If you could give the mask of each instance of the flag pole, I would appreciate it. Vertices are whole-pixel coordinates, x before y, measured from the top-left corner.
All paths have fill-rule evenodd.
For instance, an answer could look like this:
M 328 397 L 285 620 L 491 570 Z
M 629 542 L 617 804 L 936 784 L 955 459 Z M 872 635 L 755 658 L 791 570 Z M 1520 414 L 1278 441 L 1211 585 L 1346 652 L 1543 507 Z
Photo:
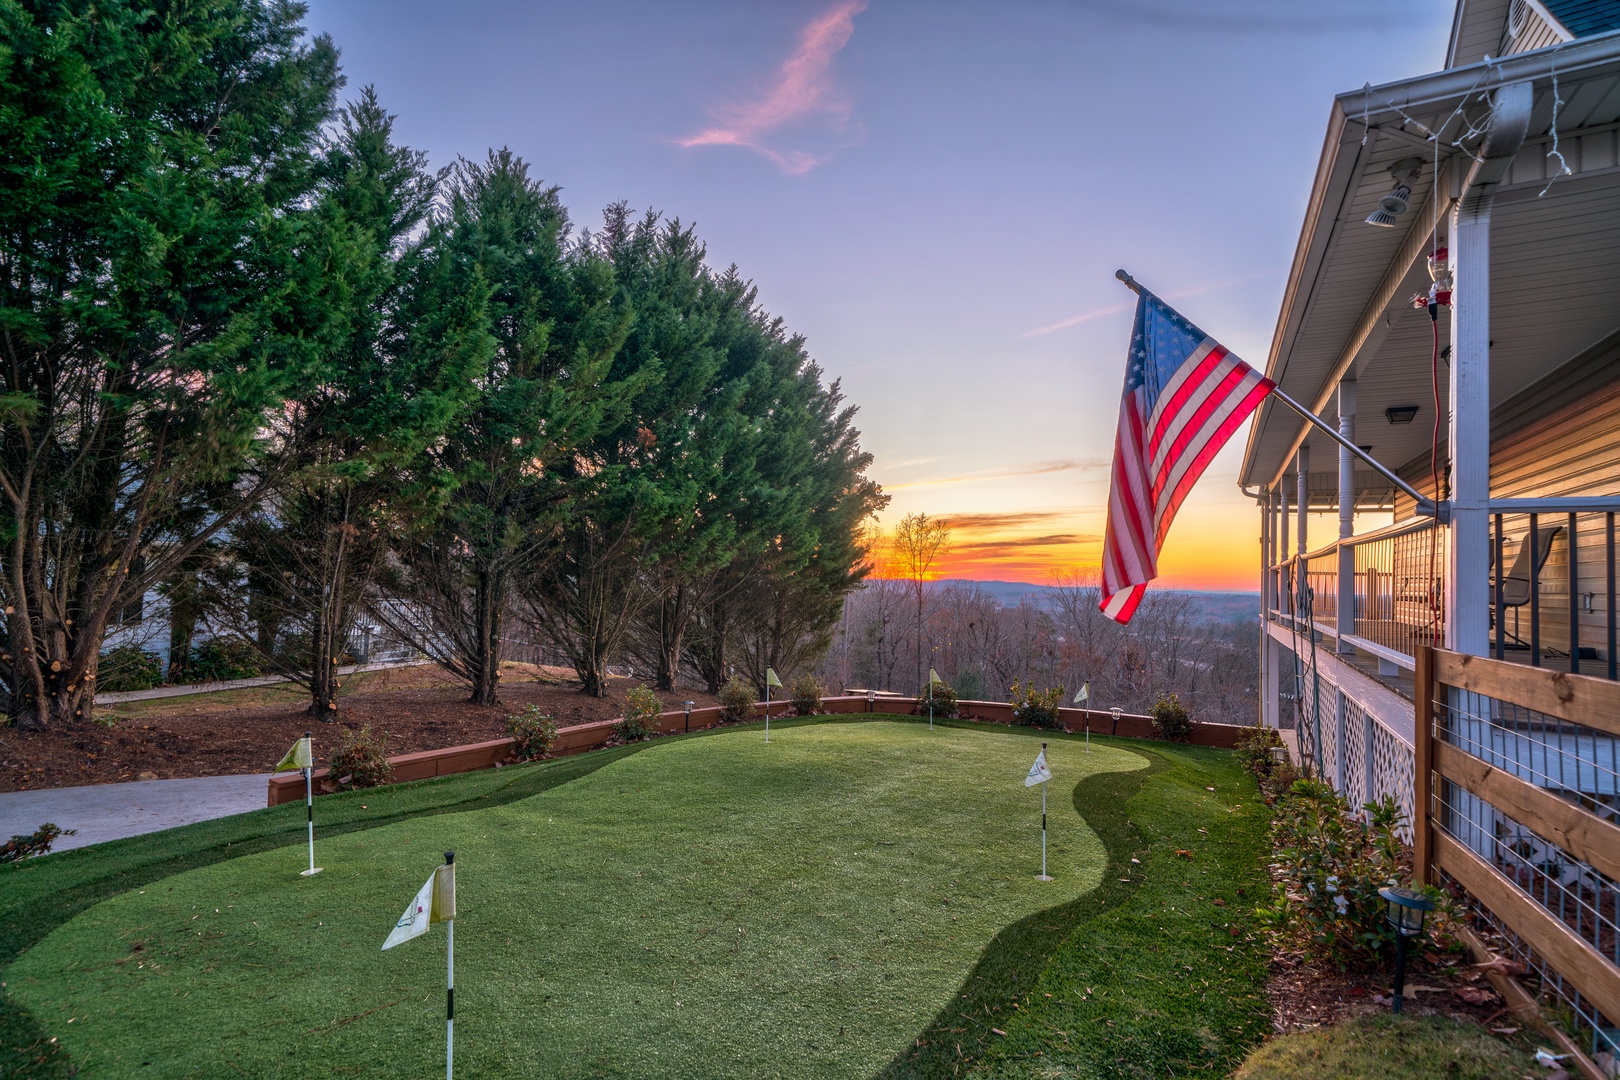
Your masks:
M 765 742 L 769 743 L 769 725 L 770 715 L 769 711 L 770 699 L 770 681 L 767 679 L 765 690 Z
M 1434 501 L 1426 497 L 1355 443 L 1341 435 L 1338 430 L 1321 419 L 1290 396 L 1279 386 L 1274 386 L 1270 394 L 1355 456 L 1366 463 L 1383 478 L 1416 501 L 1416 514 L 1424 516 L 1439 517 Z M 1123 269 L 1118 269 L 1114 275 L 1130 289 L 1140 295 L 1144 290 L 1134 278 Z
M 453 994 L 454 990 L 454 918 L 446 922 L 447 928 L 447 1065 L 446 1074 L 447 1080 L 453 1080 L 453 1048 L 454 1014 Z M 445 852 L 446 865 L 454 865 L 454 851 Z
M 929 722 L 930 732 L 933 728 L 933 693 L 932 688 L 934 684 L 933 679 L 930 677 L 928 688 Z M 932 668 L 929 673 L 932 675 Z
M 1047 874 L 1047 789 L 1049 782 L 1044 780 L 1041 784 L 1042 796 L 1042 860 L 1041 873 L 1036 880 L 1049 881 L 1054 880 Z M 1044 755 L 1048 745 L 1043 741 L 1042 746 L 1042 755 Z
M 310 764 L 305 766 L 303 770 L 306 781 L 306 807 L 309 868 L 305 871 L 301 872 L 301 876 L 312 876 L 321 872 L 321 868 L 315 866 L 313 843 L 313 798 L 312 787 L 313 755 Z M 306 730 L 305 737 L 306 741 L 311 738 L 312 733 Z

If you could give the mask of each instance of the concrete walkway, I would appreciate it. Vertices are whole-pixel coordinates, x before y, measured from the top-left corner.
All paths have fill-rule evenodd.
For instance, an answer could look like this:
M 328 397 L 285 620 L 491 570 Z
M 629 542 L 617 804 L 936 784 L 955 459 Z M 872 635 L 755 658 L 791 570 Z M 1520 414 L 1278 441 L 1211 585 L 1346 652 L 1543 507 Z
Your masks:
M 47 821 L 62 828 L 77 830 L 77 835 L 59 837 L 52 850 L 64 850 L 263 808 L 266 803 L 268 773 L 147 781 L 0 793 L 0 840 L 19 834 L 30 834 Z
M 94 698 L 96 705 L 104 705 L 171 698 L 266 686 L 289 684 L 294 681 L 283 676 L 270 675 L 233 680 L 191 684 L 165 685 L 146 690 L 98 693 Z M 357 672 L 370 672 L 427 665 L 433 662 L 428 660 L 409 660 L 405 661 L 381 661 L 373 663 L 339 666 L 336 674 L 346 677 Z

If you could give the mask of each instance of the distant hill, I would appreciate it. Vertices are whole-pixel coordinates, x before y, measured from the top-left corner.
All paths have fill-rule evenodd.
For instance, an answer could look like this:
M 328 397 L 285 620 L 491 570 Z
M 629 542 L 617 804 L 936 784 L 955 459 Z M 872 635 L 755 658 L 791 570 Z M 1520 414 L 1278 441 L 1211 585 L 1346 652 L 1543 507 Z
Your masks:
M 1224 592 L 1193 590 L 1175 590 L 1192 597 L 1203 621 L 1228 622 L 1251 620 L 1258 616 L 1259 592 Z M 977 586 L 1005 607 L 1015 606 L 1028 596 L 1034 603 L 1044 603 L 1048 587 L 1026 582 L 992 581 L 974 581 L 966 579 L 940 579 L 932 584 L 939 586 L 952 585 Z

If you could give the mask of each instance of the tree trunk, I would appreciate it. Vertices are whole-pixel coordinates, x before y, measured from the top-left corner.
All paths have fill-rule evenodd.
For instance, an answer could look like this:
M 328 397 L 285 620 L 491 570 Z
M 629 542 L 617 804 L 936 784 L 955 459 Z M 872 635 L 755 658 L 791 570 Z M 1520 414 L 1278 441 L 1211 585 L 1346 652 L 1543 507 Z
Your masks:
M 480 569 L 477 576 L 475 603 L 475 613 L 477 637 L 477 655 L 472 658 L 473 673 L 471 703 L 491 707 L 499 704 L 498 692 L 501 636 L 502 575 L 498 570 Z
M 671 693 L 675 688 L 675 681 L 679 673 L 685 627 L 689 619 L 689 606 L 687 600 L 687 590 L 678 586 L 660 602 L 659 628 L 659 665 L 656 674 L 656 689 Z

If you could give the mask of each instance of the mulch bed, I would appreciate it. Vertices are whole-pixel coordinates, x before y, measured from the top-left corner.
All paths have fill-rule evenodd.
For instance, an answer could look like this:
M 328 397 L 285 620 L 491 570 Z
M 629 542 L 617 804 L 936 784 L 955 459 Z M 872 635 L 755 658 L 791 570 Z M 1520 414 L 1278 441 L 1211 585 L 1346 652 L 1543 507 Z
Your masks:
M 0 791 L 268 771 L 306 730 L 312 730 L 315 753 L 322 760 L 341 743 L 346 730 L 369 726 L 387 733 L 388 753 L 395 755 L 473 743 L 506 736 L 505 715 L 533 703 L 564 725 L 621 717 L 626 693 L 640 681 L 614 677 L 605 698 L 585 697 L 569 671 L 512 664 L 503 670 L 498 708 L 469 704 L 467 686 L 434 667 L 424 666 L 370 673 L 350 680 L 355 689 L 342 699 L 339 720 L 319 723 L 306 712 L 308 698 L 295 687 L 228 692 L 99 707 L 99 720 L 39 733 L 0 727 Z M 678 709 L 684 699 L 703 707 L 718 704 L 714 696 L 686 688 L 662 696 L 666 710 Z
M 1391 1007 L 1392 975 L 1391 971 L 1342 972 L 1328 962 L 1310 961 L 1279 951 L 1272 960 L 1268 991 L 1273 1009 L 1275 1033 L 1282 1034 L 1328 1026 L 1357 1015 L 1388 1012 Z M 1408 957 L 1402 1014 L 1439 1015 L 1484 1024 L 1508 1035 L 1518 1030 L 1520 1023 L 1504 1010 L 1504 1004 L 1479 969 L 1465 959 L 1430 952 Z

